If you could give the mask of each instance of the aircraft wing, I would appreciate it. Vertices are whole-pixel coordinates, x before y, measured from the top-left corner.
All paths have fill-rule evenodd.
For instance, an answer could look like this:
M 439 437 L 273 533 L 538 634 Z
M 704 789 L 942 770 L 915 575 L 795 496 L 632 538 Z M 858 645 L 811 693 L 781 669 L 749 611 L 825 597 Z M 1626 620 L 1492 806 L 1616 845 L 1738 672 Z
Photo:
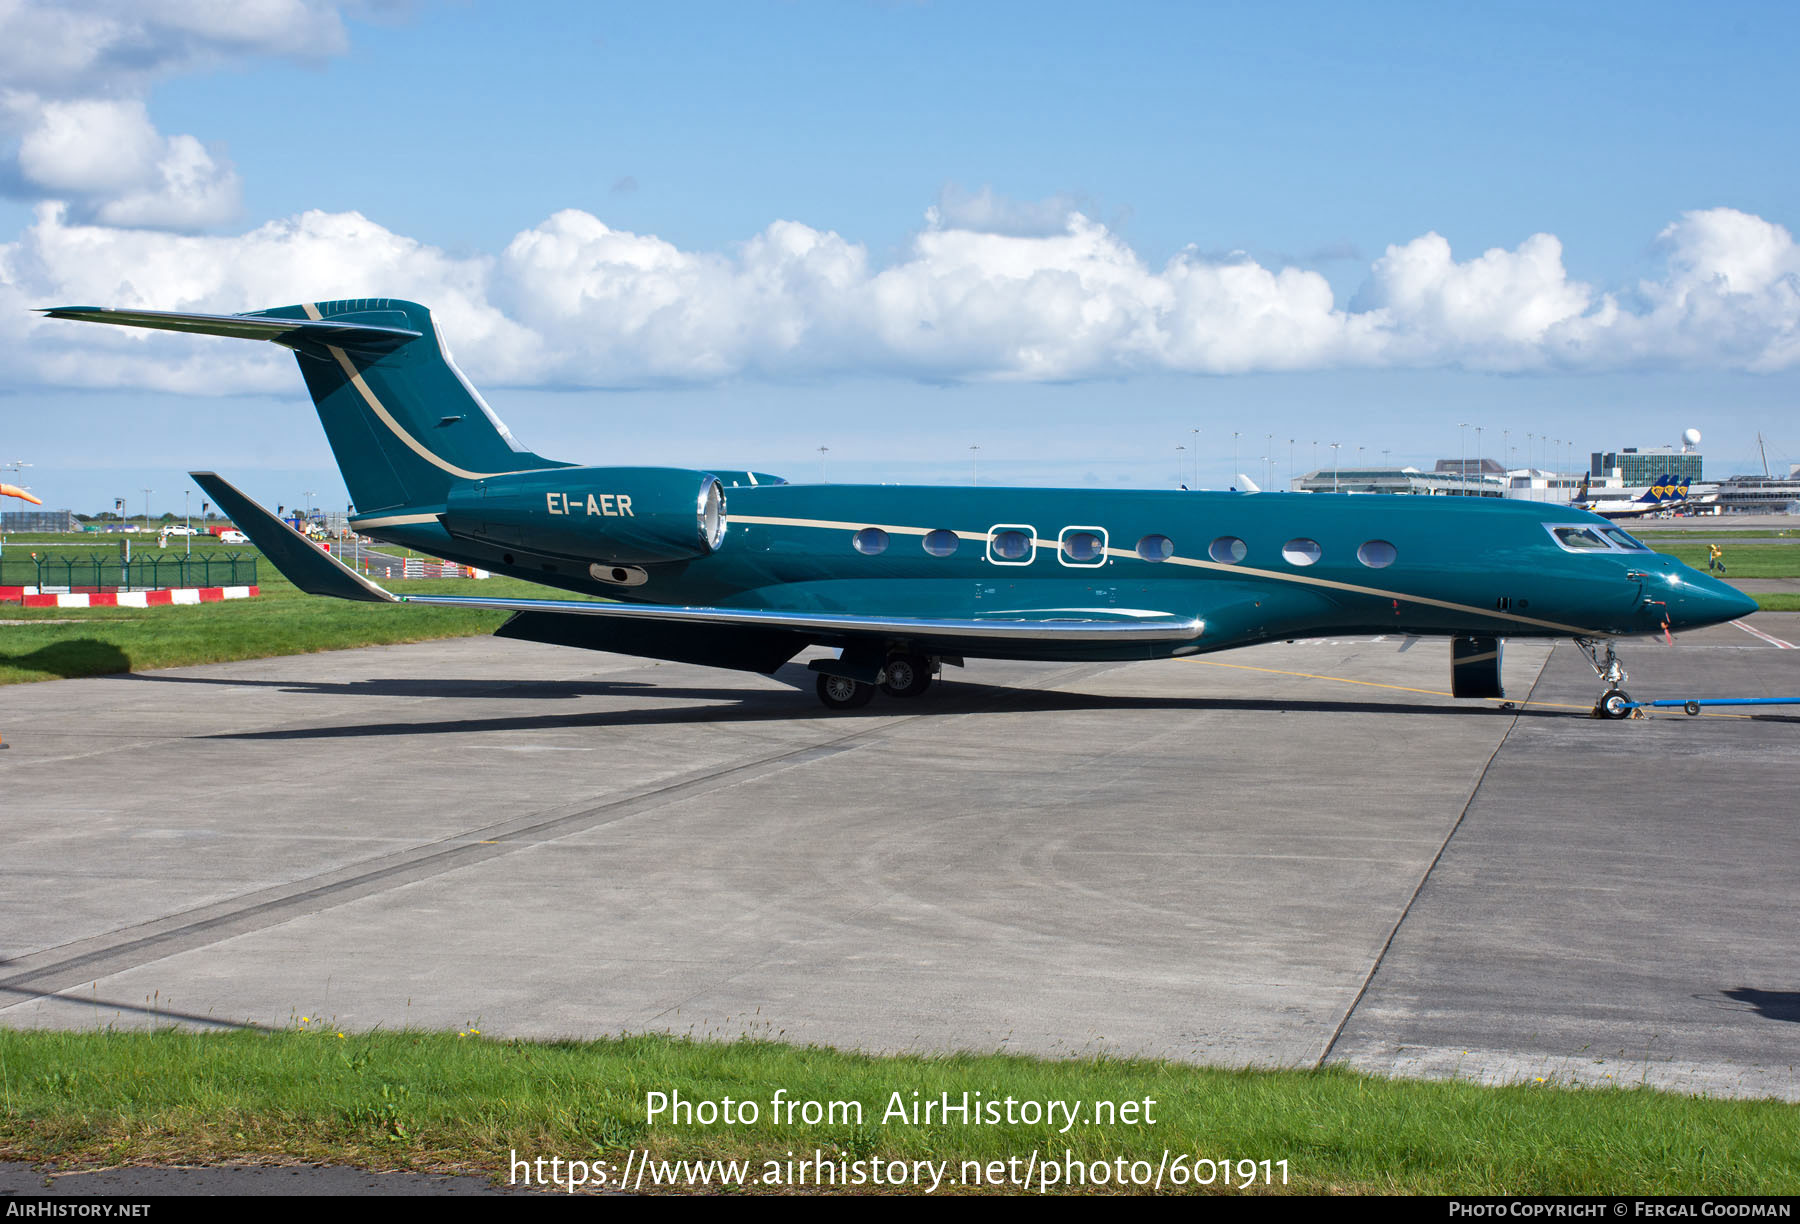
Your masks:
M 913 635 L 927 638 L 1088 642 L 1113 641 L 1188 641 L 1199 637 L 1205 625 L 1199 619 L 1151 611 L 1108 609 L 1018 609 L 976 618 L 899 617 L 822 611 L 788 611 L 550 599 L 511 599 L 474 596 L 396 595 L 354 571 L 312 543 L 215 473 L 193 472 L 191 476 L 293 585 L 308 593 L 361 601 L 483 608 L 520 613 L 545 613 L 665 624 L 774 630 L 834 636 L 849 634 Z
M 490 599 L 478 597 L 402 595 L 395 597 L 401 603 L 441 606 L 478 607 L 517 612 L 542 612 L 622 620 L 785 630 L 832 635 L 866 633 L 918 635 L 923 637 L 1082 642 L 1117 641 L 1187 641 L 1198 637 L 1204 628 L 1200 619 L 1145 612 L 1122 614 L 1112 610 L 1025 609 L 968 619 L 901 617 L 815 611 L 788 611 L 568 600 Z

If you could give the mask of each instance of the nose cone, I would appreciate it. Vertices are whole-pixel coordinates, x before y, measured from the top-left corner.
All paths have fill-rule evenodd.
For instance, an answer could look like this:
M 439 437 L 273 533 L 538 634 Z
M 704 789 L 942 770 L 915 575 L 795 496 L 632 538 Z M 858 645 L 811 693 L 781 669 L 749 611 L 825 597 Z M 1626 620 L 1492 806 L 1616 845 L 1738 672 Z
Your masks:
M 1671 623 L 1674 628 L 1693 628 L 1736 620 L 1758 611 L 1758 605 L 1754 599 L 1726 583 L 1683 566 L 1683 572 L 1671 576 L 1668 602 Z

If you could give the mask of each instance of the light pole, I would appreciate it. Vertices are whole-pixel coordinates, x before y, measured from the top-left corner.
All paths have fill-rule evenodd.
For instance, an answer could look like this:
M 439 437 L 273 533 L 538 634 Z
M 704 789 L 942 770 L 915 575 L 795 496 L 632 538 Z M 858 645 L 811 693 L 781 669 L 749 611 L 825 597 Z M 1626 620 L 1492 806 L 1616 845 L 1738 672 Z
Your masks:
M 145 488 L 141 490 L 145 495 L 146 499 L 144 521 L 144 531 L 149 532 L 149 499 L 154 490 L 149 488 Z
M 1235 484 L 1238 475 L 1238 468 L 1240 461 L 1238 440 L 1240 436 L 1238 431 L 1233 431 L 1234 445 L 1234 452 L 1233 469 L 1231 479 L 1233 488 Z
M 1334 493 L 1339 492 L 1339 453 L 1340 443 L 1336 442 L 1330 443 L 1334 453 L 1334 478 L 1333 489 Z
M 1465 423 L 1459 423 L 1459 495 L 1467 496 L 1466 469 L 1466 431 L 1469 426 Z
M 1290 460 L 1289 483 L 1290 491 L 1292 491 L 1295 477 L 1294 465 L 1295 447 L 1295 439 L 1290 438 Z
M 1193 437 L 1192 457 L 1194 475 L 1192 488 L 1198 490 L 1200 486 L 1199 476 L 1200 456 L 1198 438 L 1200 431 L 1197 427 L 1191 430 Z
M 830 447 L 821 445 L 817 450 L 821 457 L 820 461 L 821 483 L 827 483 L 826 468 L 826 456 Z
M 188 534 L 184 536 L 186 556 L 191 559 L 192 543 L 191 512 L 191 490 L 184 490 L 184 524 L 187 529 Z
M 975 486 L 979 485 L 978 453 L 980 448 L 978 444 L 974 444 L 969 447 L 972 458 L 972 481 Z
M 1185 465 L 1185 457 L 1183 453 L 1186 449 L 1184 445 L 1178 443 L 1175 449 L 1177 456 L 1177 464 L 1176 475 L 1178 488 L 1181 484 L 1181 478 L 1184 473 Z
M 22 469 L 32 465 L 24 462 L 15 460 L 4 464 L 0 464 L 0 467 L 14 472 L 15 482 L 23 488 L 22 475 Z M 4 517 L 0 515 L 0 558 L 4 553 Z

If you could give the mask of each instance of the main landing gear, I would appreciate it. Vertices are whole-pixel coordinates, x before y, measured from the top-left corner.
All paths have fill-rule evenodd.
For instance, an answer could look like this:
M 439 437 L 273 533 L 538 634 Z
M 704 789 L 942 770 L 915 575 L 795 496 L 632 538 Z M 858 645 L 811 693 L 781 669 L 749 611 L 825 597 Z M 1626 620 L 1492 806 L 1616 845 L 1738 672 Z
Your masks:
M 900 698 L 913 698 L 923 695 L 931 686 L 940 666 L 938 659 L 915 654 L 901 653 L 888 656 L 881 668 L 875 672 L 875 684 L 847 676 L 821 673 L 817 682 L 817 692 L 820 700 L 828 709 L 839 710 L 855 709 L 868 704 L 878 686 L 887 695 Z
M 900 654 L 889 657 L 884 668 L 885 678 L 881 684 L 882 691 L 893 697 L 911 698 L 923 695 L 933 682 L 934 665 L 932 660 L 916 654 Z
M 1593 717 L 1615 720 L 1629 718 L 1633 712 L 1632 700 L 1622 686 L 1629 677 L 1617 656 L 1613 642 L 1609 639 L 1605 644 L 1604 655 L 1600 654 L 1599 645 L 1590 639 L 1577 637 L 1575 641 L 1607 687 L 1594 707 Z
M 844 677 L 821 674 L 817 682 L 817 693 L 822 703 L 831 710 L 844 710 L 858 708 L 868 704 L 874 694 L 875 686 Z

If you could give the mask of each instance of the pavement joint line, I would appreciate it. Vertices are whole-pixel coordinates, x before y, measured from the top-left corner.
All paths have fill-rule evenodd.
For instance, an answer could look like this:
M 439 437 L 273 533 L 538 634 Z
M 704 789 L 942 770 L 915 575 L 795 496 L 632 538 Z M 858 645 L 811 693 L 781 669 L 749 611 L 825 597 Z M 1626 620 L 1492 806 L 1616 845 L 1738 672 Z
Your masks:
M 514 820 L 454 834 L 406 851 L 350 864 L 291 884 L 275 886 L 21 957 L 11 963 L 14 972 L 0 981 L 0 992 L 25 996 L 0 1006 L 0 1013 L 36 998 L 55 997 L 60 991 L 315 912 L 627 818 L 860 747 L 859 741 L 892 731 L 925 715 L 907 714 L 882 718 L 872 725 L 852 727 L 822 742 L 784 749 L 726 767 L 657 784 L 599 805 L 564 805 Z M 1112 666 L 1085 664 L 1059 670 L 1029 687 L 1047 688 Z M 48 961 L 19 971 L 34 960 Z M 843 724 L 813 720 L 829 727 Z M 144 932 L 121 941 L 118 936 Z
M 760 776 L 854 748 L 849 742 L 868 733 L 864 728 L 828 741 L 789 749 L 694 776 L 684 777 L 600 804 L 548 809 L 556 815 L 537 813 L 485 829 L 461 832 L 410 850 L 350 864 L 291 884 L 275 886 L 19 958 L 13 962 L 14 972 L 0 981 L 0 991 L 48 996 L 62 990 L 314 912 L 554 839 L 591 829 L 740 782 L 753 770 Z M 18 971 L 35 959 L 47 962 Z M 486 839 L 471 841 L 479 833 L 492 834 Z M 0 1004 L 0 1012 L 20 1004 Z
M 650 1024 L 680 1010 L 700 997 L 762 965 L 795 941 L 790 938 L 771 941 L 755 954 L 713 981 L 708 981 L 645 1019 L 644 1024 Z M 1081 662 L 1049 674 L 1034 682 L 1002 690 L 1004 694 L 1020 691 L 1044 691 L 1099 675 L 1123 665 L 1116 662 Z M 866 904 L 852 912 L 844 922 L 852 922 L 876 911 L 887 901 L 872 895 Z M 983 707 L 991 707 L 1002 694 L 997 692 L 993 697 L 977 700 L 977 704 L 956 714 L 951 718 L 966 718 L 983 712 Z M 924 715 L 908 715 L 895 722 L 889 722 L 889 727 L 905 724 Z
M 1346 1009 L 1313 1065 L 1314 1070 L 1323 1068 L 1359 1005 L 1363 1001 L 1407 918 L 1454 837 L 1464 822 L 1494 762 L 1518 726 L 1524 706 L 1543 678 L 1556 651 L 1555 646 L 1546 655 L 1520 707 L 1514 710 L 1507 729 L 1490 753 L 1454 822 L 1402 908 L 1381 948 L 1373 960 L 1354 998 Z

